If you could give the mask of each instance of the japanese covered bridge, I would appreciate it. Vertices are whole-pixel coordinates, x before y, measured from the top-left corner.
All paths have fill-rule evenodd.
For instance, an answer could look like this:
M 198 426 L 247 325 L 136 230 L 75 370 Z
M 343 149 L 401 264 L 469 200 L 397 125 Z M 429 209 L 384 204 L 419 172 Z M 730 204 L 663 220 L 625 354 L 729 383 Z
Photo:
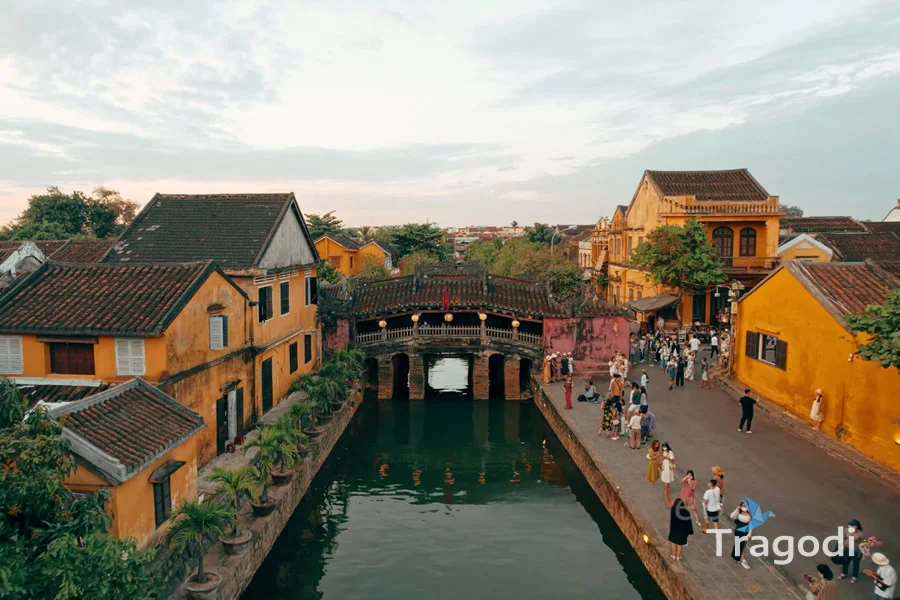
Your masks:
M 489 274 L 476 265 L 419 268 L 414 275 L 362 282 L 351 291 L 344 285 L 323 287 L 320 305 L 326 325 L 326 350 L 353 344 L 368 354 L 369 381 L 376 382 L 380 400 L 407 394 L 410 399 L 421 399 L 425 396 L 427 355 L 452 355 L 469 357 L 469 386 L 475 399 L 501 397 L 515 401 L 527 396 L 531 370 L 540 365 L 545 353 L 572 352 L 576 362 L 576 371 L 582 374 L 599 371 L 616 351 L 627 351 L 630 328 L 628 314 L 591 293 L 567 302 L 557 301 L 543 283 L 513 279 Z

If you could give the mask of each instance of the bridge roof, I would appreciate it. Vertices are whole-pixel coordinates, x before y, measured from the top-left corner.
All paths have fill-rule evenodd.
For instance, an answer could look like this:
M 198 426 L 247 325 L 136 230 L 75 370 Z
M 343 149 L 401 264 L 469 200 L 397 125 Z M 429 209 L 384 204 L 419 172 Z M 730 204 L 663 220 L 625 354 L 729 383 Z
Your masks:
M 563 317 L 568 315 L 566 308 L 552 297 L 542 284 L 491 275 L 456 274 L 452 275 L 432 274 L 417 274 L 364 283 L 357 289 L 345 310 L 357 316 L 372 316 L 395 312 L 442 309 L 445 289 L 450 310 L 490 310 L 523 316 L 530 315 L 537 317 Z

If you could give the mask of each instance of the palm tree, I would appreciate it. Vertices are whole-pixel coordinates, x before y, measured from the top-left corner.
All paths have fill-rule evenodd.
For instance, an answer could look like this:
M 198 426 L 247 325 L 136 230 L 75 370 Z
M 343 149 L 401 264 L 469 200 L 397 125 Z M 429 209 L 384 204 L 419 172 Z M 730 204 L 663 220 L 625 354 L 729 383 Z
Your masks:
M 229 507 L 222 503 L 213 501 L 204 503 L 189 500 L 184 502 L 181 506 L 172 516 L 173 524 L 166 534 L 166 544 L 180 554 L 190 545 L 195 545 L 200 549 L 198 570 L 195 582 L 202 584 L 207 583 L 207 575 L 204 568 L 202 543 L 204 539 L 214 535 L 220 538 L 225 532 L 227 527 L 233 523 L 234 515 Z
M 230 537 L 235 538 L 239 537 L 237 514 L 242 496 L 245 495 L 255 501 L 256 493 L 255 485 L 258 477 L 255 469 L 250 464 L 234 469 L 229 469 L 218 467 L 213 467 L 210 481 L 221 484 L 218 491 L 224 494 L 232 506 L 235 517 Z
M 249 448 L 259 448 L 260 452 L 256 468 L 258 475 L 258 482 L 262 487 L 260 497 L 260 503 L 268 504 L 268 486 L 269 476 L 277 463 L 283 473 L 286 465 L 294 464 L 300 460 L 295 440 L 281 428 L 273 426 L 264 426 L 257 429 L 258 435 L 252 440 L 243 445 L 245 453 Z

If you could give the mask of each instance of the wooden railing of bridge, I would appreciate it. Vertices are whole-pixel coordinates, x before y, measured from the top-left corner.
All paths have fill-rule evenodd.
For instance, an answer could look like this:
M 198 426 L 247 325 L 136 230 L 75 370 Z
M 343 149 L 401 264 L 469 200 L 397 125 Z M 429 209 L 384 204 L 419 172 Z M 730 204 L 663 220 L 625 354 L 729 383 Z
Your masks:
M 410 327 L 391 329 L 385 328 L 375 332 L 357 334 L 356 341 L 358 346 L 367 346 L 390 342 L 420 339 L 466 339 L 499 340 L 540 347 L 543 343 L 542 334 L 523 332 L 515 328 L 507 329 L 481 326 L 477 325 L 442 325 L 429 327 Z

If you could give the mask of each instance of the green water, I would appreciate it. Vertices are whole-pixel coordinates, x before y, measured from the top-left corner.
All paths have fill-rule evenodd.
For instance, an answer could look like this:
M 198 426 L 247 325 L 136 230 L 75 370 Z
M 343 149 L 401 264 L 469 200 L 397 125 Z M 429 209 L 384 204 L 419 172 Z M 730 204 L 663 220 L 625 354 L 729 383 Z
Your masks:
M 524 599 L 664 598 L 531 402 L 474 402 L 463 397 L 454 373 L 465 366 L 450 359 L 432 360 L 429 384 L 438 393 L 424 401 L 366 399 L 243 597 L 247 600 L 462 599 L 499 598 Z

